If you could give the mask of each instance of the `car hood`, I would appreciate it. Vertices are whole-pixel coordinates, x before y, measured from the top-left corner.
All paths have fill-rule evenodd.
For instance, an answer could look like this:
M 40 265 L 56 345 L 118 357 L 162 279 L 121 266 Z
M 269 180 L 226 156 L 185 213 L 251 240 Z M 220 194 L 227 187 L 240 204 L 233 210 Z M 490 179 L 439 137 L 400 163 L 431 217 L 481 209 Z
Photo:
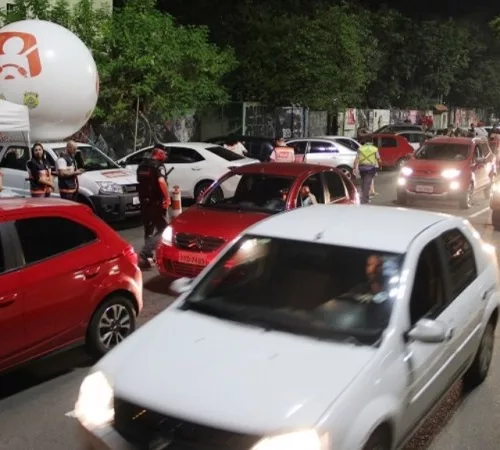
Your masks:
M 376 349 L 318 340 L 242 325 L 171 307 L 136 332 L 98 363 L 96 368 L 102 370 L 113 385 L 116 396 L 158 412 L 205 425 L 245 433 L 262 435 L 292 429 L 312 427 L 376 354 Z
M 83 176 L 87 177 L 90 180 L 96 182 L 113 182 L 120 185 L 137 184 L 137 178 L 135 173 L 129 170 L 120 168 L 121 169 L 116 169 L 105 170 L 89 171 L 84 173 Z
M 266 213 L 241 211 L 235 210 L 227 210 L 217 209 L 213 207 L 206 207 L 194 205 L 183 212 L 172 224 L 174 233 L 181 233 L 199 234 L 221 238 L 228 241 L 232 239 L 245 229 L 259 221 L 270 216 Z
M 440 173 L 444 170 L 449 169 L 465 170 L 469 161 L 446 161 L 428 160 L 410 159 L 404 166 L 411 168 L 415 173 L 419 173 L 424 172 L 428 174 Z

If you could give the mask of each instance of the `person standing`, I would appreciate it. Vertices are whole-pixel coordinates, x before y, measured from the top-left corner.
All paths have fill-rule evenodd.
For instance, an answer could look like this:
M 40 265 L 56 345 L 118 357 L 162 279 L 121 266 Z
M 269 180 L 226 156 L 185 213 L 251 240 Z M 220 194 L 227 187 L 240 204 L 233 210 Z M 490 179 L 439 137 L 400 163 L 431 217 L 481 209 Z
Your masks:
M 45 152 L 41 143 L 35 143 L 31 150 L 31 154 L 32 158 L 28 161 L 27 166 L 29 177 L 31 198 L 50 197 L 51 192 L 54 190 L 54 186 L 50 167 L 46 159 Z
M 270 156 L 270 162 L 295 162 L 295 152 L 293 148 L 288 146 L 283 138 L 279 138 L 276 142 L 275 146 Z
M 361 204 L 368 204 L 370 201 L 370 191 L 373 179 L 377 171 L 377 167 L 381 167 L 381 161 L 378 149 L 373 143 L 371 137 L 358 149 L 358 153 L 354 162 L 354 170 L 359 172 L 361 179 Z
M 65 152 L 61 154 L 56 163 L 59 193 L 61 198 L 73 201 L 76 201 L 79 187 L 78 176 L 85 171 L 82 169 L 77 169 L 77 164 L 75 159 L 75 155 L 77 150 L 77 144 L 73 141 L 68 141 L 67 143 Z
M 224 145 L 225 148 L 232 151 L 237 154 L 241 155 L 242 156 L 247 156 L 248 152 L 246 148 L 236 137 L 230 136 L 230 137 L 226 142 Z
M 164 230 L 168 226 L 167 212 L 170 205 L 170 198 L 168 187 L 166 170 L 164 164 L 167 158 L 165 152 L 159 148 L 155 148 L 150 158 L 145 158 L 139 165 L 137 169 L 137 178 L 139 185 L 139 194 L 144 230 L 144 245 L 139 254 L 141 268 L 150 268 L 155 248 Z

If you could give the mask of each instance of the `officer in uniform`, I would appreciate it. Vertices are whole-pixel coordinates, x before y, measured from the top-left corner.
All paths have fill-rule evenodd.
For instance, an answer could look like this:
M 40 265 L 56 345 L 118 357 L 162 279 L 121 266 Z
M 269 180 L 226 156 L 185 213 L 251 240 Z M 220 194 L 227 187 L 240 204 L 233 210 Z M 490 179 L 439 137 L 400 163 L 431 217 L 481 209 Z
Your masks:
M 32 148 L 31 152 L 32 158 L 28 161 L 27 166 L 29 177 L 31 197 L 37 198 L 44 197 L 50 197 L 51 192 L 55 189 L 51 175 L 51 169 L 45 158 L 45 153 L 43 147 L 40 143 L 35 143 Z
M 373 179 L 377 171 L 377 167 L 381 167 L 381 161 L 377 147 L 373 143 L 371 137 L 358 149 L 358 153 L 354 162 L 354 170 L 359 172 L 361 179 L 361 204 L 367 204 L 370 200 L 370 191 Z
M 68 141 L 65 152 L 58 158 L 56 163 L 57 169 L 59 193 L 61 198 L 69 200 L 76 201 L 79 186 L 78 175 L 82 174 L 85 171 L 82 169 L 78 169 L 75 157 L 77 145 L 74 141 Z
M 170 198 L 168 190 L 167 175 L 164 165 L 166 158 L 165 151 L 159 148 L 155 148 L 150 158 L 145 158 L 139 165 L 137 169 L 137 178 L 139 185 L 139 195 L 143 220 L 145 244 L 140 253 L 140 263 L 142 267 L 147 268 L 151 267 L 150 259 L 153 258 L 156 245 L 162 233 L 168 224 L 167 216 L 167 211 L 170 204 Z
M 295 152 L 293 148 L 288 146 L 283 138 L 281 138 L 276 141 L 276 144 L 270 156 L 270 162 L 295 162 Z

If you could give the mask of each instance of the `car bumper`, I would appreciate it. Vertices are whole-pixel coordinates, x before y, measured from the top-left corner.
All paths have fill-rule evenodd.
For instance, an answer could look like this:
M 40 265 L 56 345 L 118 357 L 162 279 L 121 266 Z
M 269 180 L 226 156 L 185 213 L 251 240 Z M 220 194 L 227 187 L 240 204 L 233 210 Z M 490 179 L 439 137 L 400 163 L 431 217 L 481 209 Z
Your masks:
M 77 420 L 78 434 L 85 450 L 136 450 L 134 447 L 122 438 L 111 425 L 96 429 L 91 429 L 87 428 L 78 421 Z
M 101 195 L 90 196 L 90 199 L 97 215 L 106 221 L 119 221 L 131 217 L 138 216 L 140 213 L 140 207 L 138 193 L 133 194 Z
M 185 250 L 181 250 L 172 245 L 168 245 L 161 243 L 157 246 L 156 253 L 156 265 L 161 275 L 171 278 L 178 278 L 185 277 L 194 278 L 214 259 L 222 248 L 212 252 L 202 252 Z
M 411 198 L 443 200 L 457 200 L 467 191 L 468 184 L 460 180 L 453 180 L 449 181 L 440 179 L 407 179 L 400 177 L 398 180 L 398 192 L 406 195 Z

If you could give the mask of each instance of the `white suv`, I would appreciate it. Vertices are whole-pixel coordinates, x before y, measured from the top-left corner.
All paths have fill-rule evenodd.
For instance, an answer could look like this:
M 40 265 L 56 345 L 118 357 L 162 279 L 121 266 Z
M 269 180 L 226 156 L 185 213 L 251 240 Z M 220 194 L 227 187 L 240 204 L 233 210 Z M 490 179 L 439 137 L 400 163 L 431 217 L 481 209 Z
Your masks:
M 499 309 L 500 287 L 496 253 L 463 218 L 429 212 L 377 206 L 316 205 L 273 216 L 252 226 L 225 248 L 195 280 L 179 279 L 171 287 L 181 295 L 171 306 L 124 341 L 96 364 L 82 384 L 75 413 L 83 428 L 89 448 L 99 449 L 208 447 L 221 449 L 390 450 L 402 447 L 450 387 L 463 376 L 465 388 L 474 388 L 486 379 L 491 361 Z
M 140 214 L 137 179 L 135 173 L 122 168 L 97 148 L 87 144 L 78 143 L 76 159 L 83 162 L 84 173 L 78 177 L 79 183 L 79 190 L 78 201 L 91 207 L 98 216 L 109 221 L 120 220 Z M 0 170 L 3 174 L 3 187 L 25 196 L 30 196 L 30 188 L 26 164 L 31 157 L 31 149 L 24 143 L 5 143 L 0 146 Z M 47 142 L 42 144 L 46 152 L 49 164 L 55 171 L 55 162 L 67 146 L 65 142 Z M 52 195 L 59 196 L 56 182 L 56 190 Z

